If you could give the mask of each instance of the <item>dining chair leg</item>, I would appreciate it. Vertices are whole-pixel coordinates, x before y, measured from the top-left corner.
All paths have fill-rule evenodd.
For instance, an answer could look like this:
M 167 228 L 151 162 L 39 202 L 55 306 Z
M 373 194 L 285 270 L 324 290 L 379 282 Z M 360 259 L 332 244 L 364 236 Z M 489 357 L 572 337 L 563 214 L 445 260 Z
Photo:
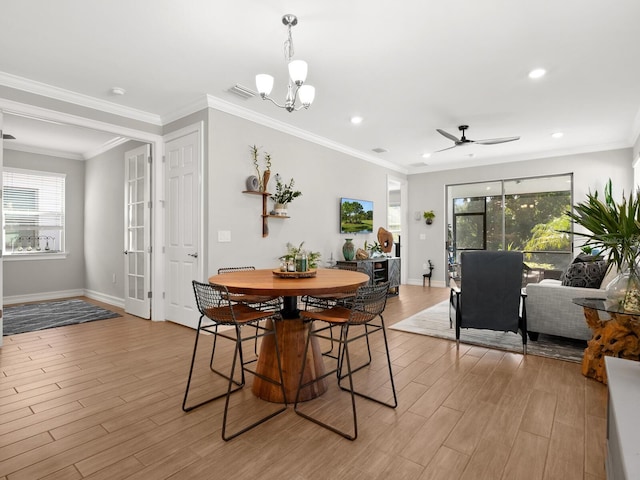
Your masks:
M 205 316 L 202 316 L 199 321 L 195 340 L 188 378 L 182 405 L 182 410 L 188 412 L 203 405 L 224 397 L 228 393 L 224 393 L 207 399 L 191 406 L 187 406 L 187 401 L 191 385 L 199 341 L 201 330 L 208 331 L 201 325 Z M 209 368 L 218 375 L 228 380 L 237 387 L 231 393 L 240 390 L 244 385 L 244 376 L 242 376 L 241 382 L 234 380 L 232 376 L 228 376 L 224 373 L 213 368 L 215 346 L 218 336 L 217 329 L 218 325 L 215 325 L 213 332 L 209 331 L 208 332 L 214 334 L 212 353 Z
M 280 384 L 284 401 L 283 406 L 269 414 L 231 434 L 227 436 L 227 425 L 229 405 L 231 395 L 234 391 L 232 381 L 239 357 L 240 361 L 240 367 L 244 372 L 245 368 L 243 361 L 242 342 L 241 326 L 236 326 L 237 341 L 232 364 L 230 378 L 226 395 L 221 436 L 224 441 L 228 441 L 246 432 L 279 414 L 287 410 L 287 402 L 283 376 L 280 359 L 278 342 L 275 327 L 267 333 L 261 335 L 274 335 L 274 341 L 278 366 L 279 382 L 275 380 L 259 374 L 251 370 L 245 369 L 249 372 L 275 384 Z M 256 328 L 256 336 L 258 333 L 258 329 L 268 330 L 258 325 L 254 325 Z
M 380 316 L 381 322 L 380 327 L 375 326 L 377 329 L 382 330 L 384 341 L 387 364 L 389 376 L 393 397 L 393 402 L 389 403 L 358 391 L 353 391 L 352 393 L 361 397 L 385 406 L 395 408 L 398 406 L 397 397 L 393 375 L 387 337 L 382 316 Z M 349 389 L 343 386 L 340 382 L 344 377 L 340 377 L 339 380 L 339 385 L 342 390 L 349 391 Z M 357 339 L 347 340 L 345 343 L 345 351 L 347 345 Z M 350 370 L 351 374 L 355 373 L 363 367 L 361 366 L 354 370 Z M 350 388 L 352 388 L 352 381 L 350 384 Z

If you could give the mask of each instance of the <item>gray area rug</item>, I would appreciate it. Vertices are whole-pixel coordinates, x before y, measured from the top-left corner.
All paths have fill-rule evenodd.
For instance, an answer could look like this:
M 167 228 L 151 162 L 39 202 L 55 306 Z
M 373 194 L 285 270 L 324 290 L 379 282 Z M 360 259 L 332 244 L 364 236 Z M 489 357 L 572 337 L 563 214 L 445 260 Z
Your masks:
M 104 319 L 119 317 L 119 314 L 78 299 L 66 300 L 5 307 L 3 314 L 4 323 L 3 334 L 5 336 L 75 324 L 84 323 Z
M 392 329 L 431 336 L 455 341 L 455 317 L 453 328 L 449 328 L 449 301 L 447 300 L 397 323 L 388 328 Z M 586 341 L 576 340 L 541 334 L 538 341 L 527 340 L 527 353 L 535 355 L 581 363 L 584 350 L 587 346 Z M 461 329 L 460 342 L 462 343 L 522 353 L 522 336 L 511 332 L 496 332 L 488 330 L 466 329 Z

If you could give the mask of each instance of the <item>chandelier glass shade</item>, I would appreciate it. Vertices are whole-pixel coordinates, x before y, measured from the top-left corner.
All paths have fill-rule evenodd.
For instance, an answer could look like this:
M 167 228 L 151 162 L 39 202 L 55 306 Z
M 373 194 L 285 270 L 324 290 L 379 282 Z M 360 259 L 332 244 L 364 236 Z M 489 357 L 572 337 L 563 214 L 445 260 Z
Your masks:
M 282 23 L 287 26 L 288 32 L 288 36 L 284 44 L 285 59 L 288 65 L 289 78 L 287 89 L 287 94 L 283 105 L 279 104 L 269 96 L 274 86 L 274 77 L 267 74 L 260 74 L 256 75 L 256 85 L 258 92 L 263 100 L 268 100 L 277 106 L 285 109 L 290 112 L 299 110 L 303 108 L 308 109 L 313 102 L 315 95 L 315 87 L 305 84 L 308 70 L 308 66 L 306 62 L 302 60 L 292 60 L 294 53 L 293 41 L 291 33 L 291 28 L 297 24 L 297 17 L 291 14 L 283 15 Z M 300 105 L 295 105 L 299 99 Z

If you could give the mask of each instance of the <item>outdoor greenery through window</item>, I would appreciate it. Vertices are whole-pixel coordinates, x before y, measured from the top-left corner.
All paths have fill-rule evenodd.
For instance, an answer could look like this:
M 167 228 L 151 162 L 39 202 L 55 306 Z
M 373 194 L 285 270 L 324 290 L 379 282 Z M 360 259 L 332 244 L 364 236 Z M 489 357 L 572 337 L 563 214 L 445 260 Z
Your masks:
M 547 177 L 539 177 L 449 186 L 450 218 L 448 250 L 450 265 L 458 262 L 460 252 L 466 250 L 514 250 L 523 252 L 528 267 L 549 270 L 562 270 L 571 260 L 572 235 L 560 232 L 572 230 L 570 220 L 564 213 L 572 207 L 572 174 Z
M 54 173 L 10 168 L 6 167 L 3 171 L 3 216 L 4 254 L 9 255 L 15 255 L 59 252 L 64 250 L 65 182 L 65 175 Z

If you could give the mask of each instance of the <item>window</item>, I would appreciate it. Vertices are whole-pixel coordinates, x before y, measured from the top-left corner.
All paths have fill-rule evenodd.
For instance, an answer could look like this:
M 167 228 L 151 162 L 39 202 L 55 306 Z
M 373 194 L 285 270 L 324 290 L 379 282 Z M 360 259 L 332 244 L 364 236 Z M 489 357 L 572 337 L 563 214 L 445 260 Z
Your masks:
M 54 253 L 64 251 L 65 174 L 16 169 L 5 167 L 3 174 L 3 219 L 4 251 L 5 255 L 25 255 L 37 253 Z
M 572 207 L 572 176 L 568 174 L 545 177 L 536 177 L 448 186 L 447 192 L 450 204 L 450 214 L 453 221 L 449 251 L 449 264 L 457 263 L 459 252 L 465 250 L 512 250 L 523 251 L 528 266 L 548 270 L 562 270 L 571 260 L 572 240 L 571 235 L 565 232 L 572 230 L 569 219 L 564 213 Z

